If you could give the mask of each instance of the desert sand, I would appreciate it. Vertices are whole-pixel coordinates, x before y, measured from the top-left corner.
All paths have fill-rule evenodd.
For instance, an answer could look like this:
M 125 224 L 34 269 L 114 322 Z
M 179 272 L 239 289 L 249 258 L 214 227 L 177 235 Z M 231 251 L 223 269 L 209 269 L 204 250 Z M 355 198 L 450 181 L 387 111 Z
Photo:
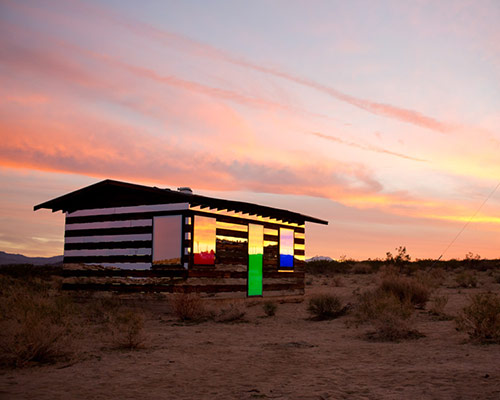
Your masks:
M 199 323 L 182 323 L 172 314 L 168 302 L 155 299 L 129 301 L 142 310 L 146 317 L 144 346 L 137 350 L 117 350 L 107 346 L 105 340 L 98 339 L 101 333 L 82 327 L 83 336 L 73 359 L 52 364 L 0 370 L 0 397 L 4 399 L 251 399 L 261 398 L 284 399 L 500 399 L 500 345 L 481 345 L 470 343 L 466 334 L 457 331 L 454 321 L 435 318 L 425 310 L 416 310 L 415 327 L 424 337 L 397 343 L 372 341 L 366 338 L 369 325 L 354 326 L 350 315 L 327 321 L 311 321 L 307 312 L 307 298 L 319 293 L 335 293 L 346 303 L 355 301 L 357 293 L 375 285 L 378 279 L 376 274 L 359 275 L 349 274 L 334 282 L 332 277 L 318 276 L 308 279 L 303 303 L 279 303 L 275 316 L 267 317 L 258 301 L 241 302 L 238 306 L 246 312 L 243 322 L 218 323 L 211 320 Z M 490 290 L 499 293 L 500 285 L 485 274 L 478 288 L 439 287 L 438 292 L 450 297 L 445 309 L 447 314 L 454 315 L 466 304 L 468 294 Z

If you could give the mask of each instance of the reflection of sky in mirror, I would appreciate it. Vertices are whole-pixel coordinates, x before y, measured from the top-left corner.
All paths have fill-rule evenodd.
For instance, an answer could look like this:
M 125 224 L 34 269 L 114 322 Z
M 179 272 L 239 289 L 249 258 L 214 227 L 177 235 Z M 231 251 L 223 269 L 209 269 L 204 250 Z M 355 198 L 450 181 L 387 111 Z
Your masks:
M 215 258 L 214 259 L 216 239 L 216 223 L 214 218 L 199 216 L 195 216 L 194 221 L 194 233 L 193 237 L 194 257 L 194 264 L 214 264 Z
M 248 251 L 250 255 L 254 255 L 263 254 L 263 226 L 261 225 L 250 224 L 249 227 Z
M 153 225 L 153 264 L 180 264 L 182 232 L 182 216 L 178 215 L 171 216 L 155 217 Z
M 280 267 L 293 267 L 294 247 L 294 231 L 289 229 L 284 228 L 280 228 L 280 240 L 279 244 L 280 258 Z

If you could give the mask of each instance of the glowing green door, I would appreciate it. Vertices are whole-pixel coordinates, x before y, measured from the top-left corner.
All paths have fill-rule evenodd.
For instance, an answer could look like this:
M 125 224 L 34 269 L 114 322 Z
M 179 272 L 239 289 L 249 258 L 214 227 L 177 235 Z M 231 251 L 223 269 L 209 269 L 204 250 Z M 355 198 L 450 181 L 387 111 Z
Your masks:
M 263 279 L 262 281 L 263 259 L 263 225 L 249 224 L 248 237 L 248 250 L 249 254 L 248 269 L 248 296 L 262 296 Z

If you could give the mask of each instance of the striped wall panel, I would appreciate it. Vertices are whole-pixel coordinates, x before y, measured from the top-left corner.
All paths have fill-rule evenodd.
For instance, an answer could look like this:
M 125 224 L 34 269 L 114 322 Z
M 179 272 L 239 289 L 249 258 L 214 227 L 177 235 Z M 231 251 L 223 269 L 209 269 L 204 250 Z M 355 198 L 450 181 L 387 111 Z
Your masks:
M 64 263 L 82 263 L 92 265 L 112 266 L 124 269 L 150 269 L 152 265 L 152 251 L 153 217 L 159 215 L 179 214 L 188 209 L 188 203 L 179 203 L 177 204 L 168 204 L 107 208 L 74 211 L 66 214 L 64 258 Z
M 191 256 L 192 228 L 192 216 L 187 203 L 174 204 L 152 205 L 128 207 L 106 208 L 75 211 L 66 215 L 64 256 L 64 263 L 74 263 L 97 264 L 104 266 L 114 266 L 125 269 L 150 269 L 152 265 L 153 231 L 154 216 L 184 214 L 182 225 L 183 235 L 181 261 L 182 266 L 187 269 L 189 265 Z M 209 216 L 217 218 L 217 236 L 221 238 L 246 239 L 248 235 L 247 230 L 248 219 L 237 218 L 213 214 Z M 303 227 L 294 227 L 294 257 L 302 261 L 305 257 L 305 232 Z M 264 222 L 264 240 L 277 245 L 279 240 L 279 224 Z M 278 268 L 277 260 L 265 260 L 265 264 L 271 268 Z M 208 216 L 207 213 L 195 212 L 195 214 Z

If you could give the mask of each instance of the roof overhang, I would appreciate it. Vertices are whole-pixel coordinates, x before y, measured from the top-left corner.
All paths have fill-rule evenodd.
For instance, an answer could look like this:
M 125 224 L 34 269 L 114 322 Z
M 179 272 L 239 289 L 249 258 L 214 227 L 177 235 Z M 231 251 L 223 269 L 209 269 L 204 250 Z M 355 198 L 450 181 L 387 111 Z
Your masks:
M 251 203 L 215 198 L 171 190 L 122 182 L 108 179 L 83 188 L 34 206 L 34 210 L 49 209 L 53 211 L 72 212 L 77 210 L 99 208 L 154 204 L 188 203 L 192 206 L 208 207 L 212 209 L 229 210 L 275 218 L 281 220 L 299 223 L 310 222 L 327 225 L 328 221 L 286 210 Z

